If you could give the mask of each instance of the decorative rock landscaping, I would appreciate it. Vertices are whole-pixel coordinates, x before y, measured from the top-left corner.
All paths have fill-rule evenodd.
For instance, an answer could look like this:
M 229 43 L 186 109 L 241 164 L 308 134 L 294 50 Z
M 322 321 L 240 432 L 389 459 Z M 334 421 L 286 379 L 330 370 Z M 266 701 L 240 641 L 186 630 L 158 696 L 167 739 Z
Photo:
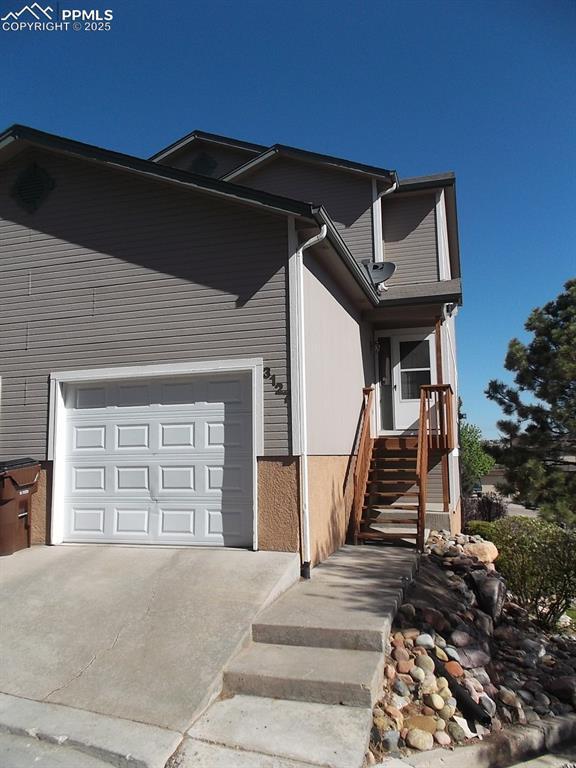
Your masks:
M 576 710 L 576 635 L 569 628 L 560 634 L 549 634 L 540 629 L 521 608 L 512 601 L 494 564 L 498 554 L 496 547 L 479 536 L 456 535 L 442 532 L 431 532 L 418 574 L 397 613 L 390 640 L 391 648 L 386 660 L 384 692 L 374 711 L 368 765 L 374 765 L 387 756 L 401 756 L 410 752 L 452 747 L 499 732 L 509 724 L 532 724 L 544 717 L 566 714 Z

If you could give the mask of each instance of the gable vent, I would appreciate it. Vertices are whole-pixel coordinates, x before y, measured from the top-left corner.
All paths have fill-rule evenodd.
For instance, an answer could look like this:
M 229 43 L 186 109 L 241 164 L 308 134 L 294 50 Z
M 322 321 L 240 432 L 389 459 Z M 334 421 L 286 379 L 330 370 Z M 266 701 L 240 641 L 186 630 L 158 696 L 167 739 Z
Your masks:
M 32 163 L 19 175 L 12 189 L 12 195 L 20 206 L 29 213 L 35 212 L 45 200 L 56 184 L 53 178 L 42 168 L 35 163 Z
M 190 171 L 201 175 L 212 176 L 217 166 L 217 162 L 213 156 L 205 152 L 202 152 L 195 157 L 190 166 Z

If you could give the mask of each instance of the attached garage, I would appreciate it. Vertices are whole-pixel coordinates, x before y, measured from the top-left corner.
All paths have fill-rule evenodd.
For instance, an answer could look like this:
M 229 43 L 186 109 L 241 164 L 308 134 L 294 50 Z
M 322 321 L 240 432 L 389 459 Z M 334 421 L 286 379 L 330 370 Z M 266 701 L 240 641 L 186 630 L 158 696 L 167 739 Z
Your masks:
M 257 547 L 255 478 L 257 453 L 261 442 L 261 360 L 193 364 L 65 372 L 52 375 L 51 450 L 54 462 L 54 490 L 52 510 L 52 542 Z

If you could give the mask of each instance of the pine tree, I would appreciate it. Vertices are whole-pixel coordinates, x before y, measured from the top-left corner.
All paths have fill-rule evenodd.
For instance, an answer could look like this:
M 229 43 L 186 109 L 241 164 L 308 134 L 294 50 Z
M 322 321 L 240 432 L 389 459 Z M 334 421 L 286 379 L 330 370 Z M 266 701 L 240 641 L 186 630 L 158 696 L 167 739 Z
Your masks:
M 526 345 L 517 339 L 511 339 L 505 361 L 505 368 L 514 373 L 514 385 L 509 385 L 497 380 L 491 380 L 485 394 L 498 404 L 507 418 L 496 423 L 503 436 L 493 454 L 506 471 L 507 490 L 523 501 L 540 506 L 542 517 L 576 527 L 576 279 L 570 279 L 556 299 L 532 311 L 525 325 L 532 338 Z

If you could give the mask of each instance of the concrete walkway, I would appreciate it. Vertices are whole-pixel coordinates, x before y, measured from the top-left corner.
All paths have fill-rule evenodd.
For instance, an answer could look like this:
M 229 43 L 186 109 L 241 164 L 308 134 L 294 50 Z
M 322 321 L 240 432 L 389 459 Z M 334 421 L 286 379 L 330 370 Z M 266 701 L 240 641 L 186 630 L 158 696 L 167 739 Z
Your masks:
M 10 695 L 0 700 L 0 731 L 6 724 L 2 718 L 8 718 L 11 732 L 25 732 L 39 720 L 48 728 L 73 728 L 81 721 L 82 709 L 120 722 L 120 726 L 144 724 L 166 734 L 171 751 L 164 755 L 164 762 L 176 747 L 171 734 L 182 734 L 220 691 L 223 667 L 246 639 L 255 615 L 299 578 L 299 562 L 296 554 L 215 549 L 182 549 L 110 546 L 36 547 L 0 559 L 0 692 Z M 51 712 L 56 721 L 44 718 L 46 707 L 65 705 Z M 26 709 L 27 704 L 44 707 L 43 711 Z M 95 716 L 104 731 L 111 726 Z
M 336 768 L 361 768 L 367 750 L 372 717 L 372 707 L 381 689 L 385 646 L 394 614 L 415 571 L 418 558 L 413 551 L 398 547 L 344 547 L 313 571 L 311 581 L 297 583 L 258 617 L 252 627 L 253 644 L 243 649 L 227 666 L 224 675 L 224 698 L 214 703 L 189 731 L 189 737 L 174 758 L 174 767 L 191 768 L 225 765 L 229 768 L 295 768 L 302 765 Z

